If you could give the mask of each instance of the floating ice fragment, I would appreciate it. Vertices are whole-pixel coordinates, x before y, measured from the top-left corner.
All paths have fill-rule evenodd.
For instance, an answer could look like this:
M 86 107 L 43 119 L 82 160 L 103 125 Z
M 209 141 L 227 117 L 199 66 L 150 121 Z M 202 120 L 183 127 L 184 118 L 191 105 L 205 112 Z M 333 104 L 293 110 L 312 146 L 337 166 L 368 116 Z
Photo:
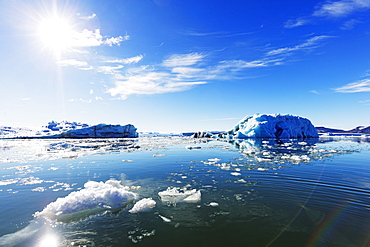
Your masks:
M 165 156 L 165 154 L 153 154 L 153 157 L 161 157 Z
M 213 162 L 218 162 L 222 159 L 216 158 L 211 158 L 213 159 L 208 159 L 208 161 Z
M 220 168 L 223 170 L 230 170 L 231 166 L 230 168 L 230 164 L 224 163 L 222 163 Z
M 155 207 L 156 203 L 152 198 L 145 198 L 141 200 L 135 203 L 135 204 L 131 210 L 128 211 L 131 213 L 135 213 L 149 211 L 150 209 Z
M 242 174 L 238 172 L 237 172 L 231 172 L 231 175 L 236 176 L 238 176 Z
M 219 206 L 220 205 L 216 202 L 212 202 L 208 204 L 208 206 L 215 207 Z
M 165 217 L 161 215 L 158 215 L 163 221 L 167 223 L 171 222 L 171 219 Z
M 186 188 L 181 189 L 176 187 L 172 188 L 168 187 L 167 190 L 158 193 L 158 194 L 163 202 L 178 202 L 184 200 L 182 201 L 190 202 L 199 201 L 201 196 L 201 193 L 195 189 L 191 190 L 187 190 Z
M 189 196 L 184 199 L 185 202 L 191 203 L 195 203 L 199 201 L 200 201 L 201 197 L 201 193 L 199 190 L 197 191 L 192 195 Z
M 269 169 L 258 167 L 260 168 L 257 168 L 258 171 L 265 171 Z
M 128 201 L 136 198 L 136 194 L 128 191 L 128 187 L 122 186 L 119 181 L 111 180 L 104 182 L 90 181 L 84 184 L 84 188 L 79 191 L 71 192 L 67 197 L 59 198 L 55 201 L 49 204 L 40 212 L 36 212 L 33 216 L 47 218 L 53 220 L 63 220 L 62 216 L 66 216 L 65 218 L 73 219 L 73 215 L 78 215 L 80 217 L 98 213 L 102 210 L 106 210 L 107 207 L 114 208 L 120 207 Z

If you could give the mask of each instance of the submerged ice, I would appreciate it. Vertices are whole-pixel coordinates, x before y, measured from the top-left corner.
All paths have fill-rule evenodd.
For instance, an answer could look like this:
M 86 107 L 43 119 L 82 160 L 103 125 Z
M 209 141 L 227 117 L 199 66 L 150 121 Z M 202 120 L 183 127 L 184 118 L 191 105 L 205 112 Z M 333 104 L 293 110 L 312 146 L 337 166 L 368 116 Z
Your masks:
M 114 208 L 118 208 L 124 205 L 124 203 L 136 199 L 136 193 L 130 192 L 128 187 L 121 185 L 119 181 L 113 180 L 109 180 L 105 182 L 88 181 L 84 186 L 86 188 L 70 193 L 67 197 L 59 198 L 55 201 L 49 204 L 40 212 L 35 213 L 35 217 L 43 217 L 52 220 L 63 220 L 63 216 L 71 216 L 78 213 L 84 214 L 84 212 L 88 215 L 96 213 L 100 211 Z
M 247 116 L 243 118 L 240 122 L 235 125 L 233 129 L 229 131 L 222 134 L 223 137 L 232 138 L 279 138 L 283 139 L 300 138 L 318 138 L 318 134 L 315 128 L 309 120 L 305 118 L 286 114 L 287 115 L 277 114 L 256 114 L 252 116 Z

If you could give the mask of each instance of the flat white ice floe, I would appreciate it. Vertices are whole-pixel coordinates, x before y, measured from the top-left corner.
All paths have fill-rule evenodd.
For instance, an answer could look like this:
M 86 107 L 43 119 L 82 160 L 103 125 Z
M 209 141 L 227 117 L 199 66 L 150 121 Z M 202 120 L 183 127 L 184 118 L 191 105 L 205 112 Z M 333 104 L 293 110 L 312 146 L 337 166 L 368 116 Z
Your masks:
M 252 116 L 247 116 L 242 119 L 239 123 L 237 123 L 233 129 L 229 131 L 224 133 L 223 136 L 227 138 L 273 138 L 289 139 L 294 138 L 319 138 L 318 134 L 315 128 L 312 124 L 308 119 L 302 117 L 285 114 L 256 114 Z
M 175 187 L 174 188 L 168 187 L 167 190 L 158 193 L 158 194 L 163 202 L 178 202 L 182 201 L 194 203 L 199 201 L 201 198 L 201 193 L 200 191 L 195 189 L 191 190 L 187 190 L 186 188 L 182 189 Z
M 149 210 L 155 207 L 156 203 L 152 198 L 145 198 L 135 203 L 135 204 L 131 210 L 128 211 L 131 213 L 135 213 L 144 212 Z
M 88 181 L 84 186 L 86 188 L 71 193 L 65 197 L 59 198 L 55 201 L 49 204 L 40 212 L 35 213 L 35 217 L 43 217 L 52 220 L 59 220 L 63 221 L 67 218 L 69 220 L 73 220 L 75 215 L 78 218 L 83 218 L 103 211 L 109 209 L 118 208 L 124 205 L 128 201 L 136 199 L 136 193 L 130 192 L 128 187 L 121 185 L 119 181 L 109 180 L 105 182 Z

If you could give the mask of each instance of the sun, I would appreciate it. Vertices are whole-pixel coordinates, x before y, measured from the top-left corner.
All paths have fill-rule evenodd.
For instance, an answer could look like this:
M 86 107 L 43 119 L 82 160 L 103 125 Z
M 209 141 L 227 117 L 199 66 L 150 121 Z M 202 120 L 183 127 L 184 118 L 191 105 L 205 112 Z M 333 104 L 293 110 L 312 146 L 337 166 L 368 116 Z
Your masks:
M 73 40 L 75 32 L 72 25 L 68 19 L 57 16 L 54 16 L 47 19 L 43 19 L 39 24 L 37 33 L 42 45 L 46 48 L 56 52 L 60 52 L 69 48 L 73 45 Z

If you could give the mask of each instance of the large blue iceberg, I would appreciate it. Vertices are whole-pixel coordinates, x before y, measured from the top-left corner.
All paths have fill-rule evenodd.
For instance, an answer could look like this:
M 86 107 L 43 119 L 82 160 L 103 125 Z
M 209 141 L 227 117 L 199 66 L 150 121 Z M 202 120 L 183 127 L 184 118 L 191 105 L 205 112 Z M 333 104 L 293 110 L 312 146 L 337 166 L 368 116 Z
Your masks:
M 239 123 L 237 123 L 233 129 L 222 134 L 223 137 L 228 138 L 242 139 L 245 138 L 277 138 L 281 139 L 304 138 L 318 138 L 319 136 L 315 128 L 312 124 L 310 120 L 302 117 L 285 114 L 256 114 L 252 116 L 247 116 L 242 119 Z

